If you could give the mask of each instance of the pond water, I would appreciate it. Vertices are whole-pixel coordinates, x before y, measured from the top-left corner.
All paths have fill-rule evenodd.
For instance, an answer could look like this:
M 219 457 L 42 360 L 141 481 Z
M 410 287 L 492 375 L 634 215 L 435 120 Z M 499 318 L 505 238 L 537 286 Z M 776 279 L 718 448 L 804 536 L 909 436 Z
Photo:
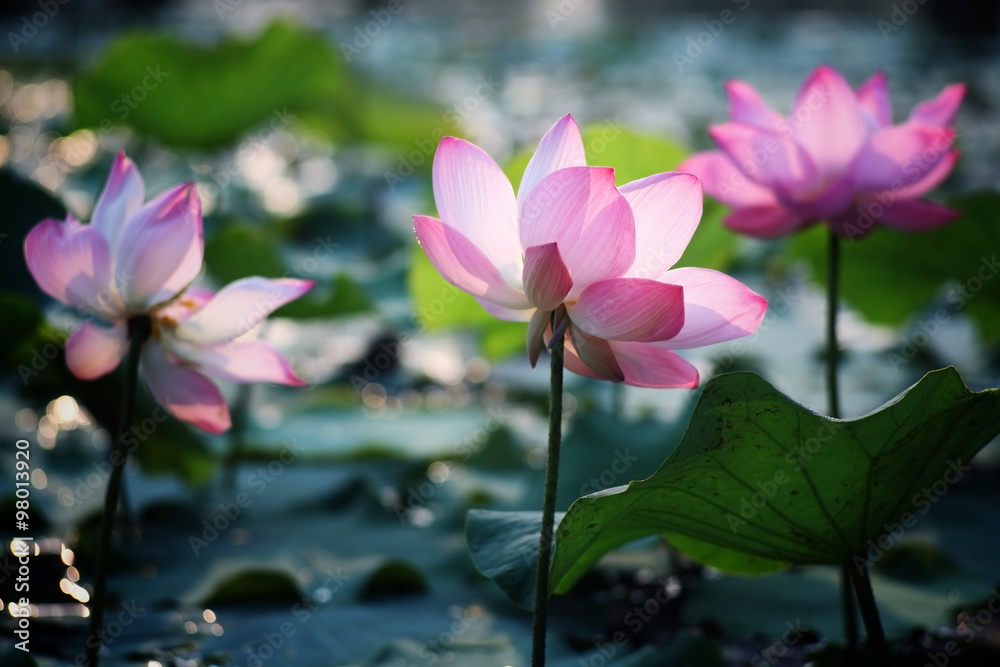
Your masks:
M 970 89 L 956 123 L 962 161 L 941 192 L 957 199 L 1000 183 L 1000 54 L 996 36 L 941 36 L 921 13 L 886 33 L 893 9 L 872 3 L 847 14 L 732 2 L 691 14 L 669 14 L 650 2 L 414 3 L 367 6 L 223 1 L 172 5 L 141 17 L 152 26 L 206 45 L 228 34 L 255 35 L 277 16 L 291 17 L 324 34 L 360 82 L 432 104 L 430 130 L 393 146 L 367 139 L 336 141 L 297 121 L 211 148 L 173 148 L 125 127 L 73 131 L 74 81 L 133 21 L 68 14 L 31 40 L 17 59 L 0 64 L 0 161 L 86 219 L 114 153 L 124 148 L 139 162 L 151 193 L 194 176 L 206 213 L 207 260 L 224 257 L 206 281 L 222 284 L 271 241 L 280 244 L 277 268 L 317 279 L 328 292 L 342 276 L 368 303 L 337 317 L 274 318 L 263 331 L 312 385 L 304 391 L 265 386 L 227 391 L 238 414 L 233 436 L 204 437 L 174 423 L 155 423 L 127 475 L 128 503 L 137 523 L 116 546 L 108 620 L 120 621 L 103 664 L 154 667 L 221 665 L 499 666 L 528 664 L 530 618 L 475 570 L 466 552 L 463 527 L 468 507 L 533 511 L 540 505 L 548 373 L 528 366 L 522 352 L 494 359 L 474 331 L 417 327 L 407 274 L 414 257 L 410 216 L 433 211 L 426 163 L 444 128 L 455 128 L 503 163 L 533 145 L 556 118 L 570 111 L 581 124 L 604 128 L 610 144 L 620 128 L 661 137 L 693 150 L 708 149 L 707 126 L 726 120 L 723 80 L 745 79 L 784 112 L 804 76 L 821 62 L 833 65 L 856 85 L 881 68 L 887 74 L 897 119 L 949 83 L 963 81 Z M 804 648 L 841 638 L 834 571 L 804 567 L 763 579 L 739 579 L 701 571 L 661 543 L 648 540 L 609 558 L 569 596 L 555 601 L 550 664 L 745 664 L 798 623 L 815 630 L 777 665 L 805 665 Z M 32 624 L 32 656 L 38 665 L 72 665 L 86 634 L 78 589 L 59 581 L 87 583 L 104 483 L 100 469 L 117 400 L 118 378 L 95 384 L 72 383 L 65 372 L 21 382 L 28 350 L 5 361 L 0 426 L 5 442 L 27 437 L 36 453 L 32 500 L 59 545 L 34 574 L 48 606 Z M 958 612 L 988 598 L 997 572 L 996 453 L 987 447 L 972 473 L 907 536 L 913 543 L 874 577 L 890 636 L 904 639 L 917 628 L 955 632 Z M 773 316 L 753 339 L 685 352 L 706 379 L 721 371 L 752 370 L 813 411 L 827 410 L 822 368 L 825 292 L 807 261 L 789 259 L 788 243 L 740 241 L 725 268 L 768 299 Z M 995 249 L 982 246 L 919 308 L 893 326 L 872 323 L 848 303 L 841 315 L 843 413 L 854 418 L 878 407 L 934 368 L 954 364 L 972 390 L 1000 385 L 1000 355 L 976 319 L 957 312 L 914 356 L 904 352 L 928 314 L 943 305 L 950 286 L 966 280 Z M 577 496 L 651 475 L 680 438 L 698 392 L 621 388 L 569 376 L 561 510 Z M 653 601 L 657 610 L 636 629 L 628 621 L 630 609 Z M 48 303 L 47 314 L 55 327 L 72 325 L 73 314 Z M 636 456 L 624 473 L 607 474 L 623 446 Z M 3 626 L 4 665 L 16 664 L 9 618 Z M 986 285 L 978 302 L 1000 301 L 1000 283 Z M 17 263 L 19 243 L 0 246 L 4 263 Z M 616 631 L 628 632 L 629 647 L 608 643 Z M 400 119 L 425 112 L 417 105 L 397 108 Z M 8 272 L 2 289 L 28 290 Z M 988 628 L 979 639 L 996 645 L 1000 632 Z M 668 653 L 687 641 L 689 654 Z

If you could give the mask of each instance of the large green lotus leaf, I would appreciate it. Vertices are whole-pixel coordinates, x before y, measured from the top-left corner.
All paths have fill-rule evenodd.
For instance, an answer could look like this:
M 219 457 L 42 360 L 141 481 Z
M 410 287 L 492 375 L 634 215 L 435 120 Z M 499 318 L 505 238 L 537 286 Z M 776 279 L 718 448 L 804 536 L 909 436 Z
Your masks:
M 271 129 L 282 129 L 299 114 L 331 102 L 343 78 L 343 63 L 322 35 L 285 22 L 275 22 L 261 34 L 250 38 L 232 37 L 205 48 L 164 33 L 132 33 L 115 40 L 97 62 L 77 80 L 74 89 L 76 125 L 96 128 L 106 131 L 118 123 L 128 124 L 143 134 L 169 144 L 187 147 L 211 147 L 230 143 L 254 127 L 271 124 Z
M 685 549 L 709 565 L 731 572 L 760 574 L 792 564 L 838 564 L 866 551 L 869 541 L 910 522 L 933 506 L 929 496 L 937 497 L 962 477 L 966 463 L 1000 431 L 1000 389 L 971 393 L 953 368 L 930 372 L 921 381 L 873 413 L 854 420 L 832 420 L 805 409 L 750 372 L 717 376 L 708 382 L 681 443 L 652 477 L 578 499 L 557 527 L 551 579 L 553 592 L 566 592 L 602 555 L 628 542 L 652 535 L 674 535 Z
M 485 510 L 469 510 L 466 531 L 468 544 L 480 572 L 489 577 L 508 594 L 515 603 L 526 609 L 533 609 L 541 520 L 541 512 L 505 512 Z M 556 521 L 561 520 L 562 514 L 557 512 Z
M 683 441 L 651 478 L 577 500 L 559 527 L 552 579 L 556 591 L 564 591 L 604 553 L 637 537 L 676 532 L 702 542 L 775 562 L 837 564 L 865 551 L 867 543 L 910 516 L 927 511 L 931 505 L 924 495 L 941 493 L 960 478 L 970 458 L 1000 432 L 1000 389 L 971 393 L 953 368 L 930 372 L 921 381 L 873 413 L 854 420 L 833 420 L 806 410 L 752 373 L 726 374 L 708 381 Z
M 984 191 L 951 200 L 949 205 L 963 213 L 958 220 L 937 229 L 920 233 L 907 233 L 879 226 L 871 234 L 853 242 L 844 242 L 841 254 L 841 280 L 844 299 L 872 322 L 897 326 L 939 297 L 954 312 L 966 309 L 985 337 L 1000 339 L 1000 280 L 994 280 L 1000 270 L 994 250 L 1000 246 L 1000 192 Z M 792 236 L 789 249 L 792 256 L 805 259 L 815 280 L 825 285 L 827 231 L 822 225 Z

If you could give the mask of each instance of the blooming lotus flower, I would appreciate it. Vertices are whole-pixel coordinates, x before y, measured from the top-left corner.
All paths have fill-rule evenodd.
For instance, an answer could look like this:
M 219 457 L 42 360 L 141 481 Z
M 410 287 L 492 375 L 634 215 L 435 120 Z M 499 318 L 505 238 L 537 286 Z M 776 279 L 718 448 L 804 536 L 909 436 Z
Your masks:
M 29 231 L 24 244 L 27 266 L 41 289 L 54 298 L 85 313 L 91 320 L 76 328 L 66 342 L 66 362 L 72 373 L 82 379 L 95 379 L 115 369 L 128 349 L 128 321 L 141 317 L 151 318 L 152 337 L 142 347 L 140 367 L 154 398 L 171 414 L 215 434 L 230 427 L 229 411 L 219 389 L 205 374 L 237 382 L 261 381 L 302 386 L 284 358 L 264 341 L 246 340 L 263 318 L 276 308 L 308 291 L 313 283 L 307 281 L 248 278 L 233 283 L 215 294 L 188 286 L 200 272 L 203 255 L 203 237 L 200 204 L 193 182 L 174 187 L 144 205 L 145 187 L 133 162 L 120 153 L 94 210 L 91 224 L 85 226 L 69 215 L 65 221 L 46 219 Z
M 445 136 L 437 150 L 433 165 L 434 195 L 440 217 L 414 216 L 415 233 L 429 259 L 447 281 L 474 296 L 485 309 L 502 320 L 528 322 L 527 344 L 530 361 L 534 367 L 543 343 L 552 339 L 552 325 L 565 332 L 565 367 L 578 374 L 647 387 L 695 387 L 698 382 L 697 370 L 674 351 L 746 336 L 757 329 L 767 306 L 765 300 L 736 280 L 715 271 L 696 268 L 669 269 L 682 255 L 702 215 L 702 188 L 698 177 L 680 173 L 662 173 L 616 188 L 612 168 L 586 166 L 583 143 L 576 122 L 567 114 L 546 133 L 524 172 L 517 195 L 498 165 L 483 151 L 467 141 Z
M 948 176 L 959 154 L 952 147 L 955 131 L 949 126 L 964 95 L 964 85 L 949 85 L 935 98 L 917 105 L 905 122 L 893 126 L 890 101 L 884 74 L 878 72 L 855 92 L 837 71 L 821 65 L 805 81 L 787 118 L 770 109 L 751 86 L 738 80 L 726 83 L 732 121 L 712 127 L 709 132 L 720 150 L 695 154 L 678 168 L 702 177 L 707 193 L 734 209 L 723 222 L 734 230 L 758 237 L 778 237 L 824 219 L 838 233 L 850 240 L 867 234 L 876 223 L 907 231 L 920 231 L 943 225 L 958 216 L 956 211 L 920 198 Z

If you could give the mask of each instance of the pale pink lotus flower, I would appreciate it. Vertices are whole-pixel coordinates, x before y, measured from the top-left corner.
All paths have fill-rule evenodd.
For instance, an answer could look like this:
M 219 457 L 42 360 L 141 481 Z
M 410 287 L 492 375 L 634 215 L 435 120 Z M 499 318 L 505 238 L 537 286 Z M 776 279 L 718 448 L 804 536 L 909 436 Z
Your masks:
M 824 219 L 840 235 L 851 240 L 869 233 L 876 223 L 906 231 L 921 231 L 942 225 L 957 217 L 957 211 L 920 198 L 948 176 L 959 155 L 952 147 L 955 131 L 949 126 L 965 93 L 964 84 L 948 85 L 937 97 L 916 106 L 905 122 L 894 125 L 885 76 L 879 71 L 854 92 L 841 74 L 827 66 L 820 66 L 804 81 L 787 118 L 772 110 L 749 84 L 735 80 L 726 83 L 731 121 L 709 129 L 719 150 L 699 153 L 686 160 L 678 169 L 701 176 L 707 193 L 733 209 L 723 222 L 728 228 L 754 236 L 768 238 L 784 235 Z
M 703 268 L 669 268 L 680 258 L 699 222 L 702 211 L 702 187 L 698 177 L 681 173 L 661 173 L 616 188 L 612 168 L 586 166 L 583 141 L 574 119 L 566 114 L 546 133 L 526 168 L 517 195 L 499 166 L 483 150 L 463 140 L 446 136 L 439 145 L 433 163 L 433 189 L 440 219 L 414 215 L 415 232 L 429 259 L 447 281 L 474 296 L 485 309 L 502 320 L 528 322 L 527 344 L 530 362 L 534 367 L 544 341 L 552 339 L 551 318 L 556 313 L 556 327 L 566 331 L 565 366 L 577 374 L 648 387 L 697 387 L 698 370 L 673 350 L 697 347 L 748 335 L 759 327 L 767 302 L 734 278 Z
M 89 319 L 76 328 L 66 342 L 66 362 L 72 373 L 82 379 L 95 379 L 115 369 L 128 351 L 128 321 L 138 317 L 150 317 L 152 336 L 142 347 L 140 367 L 153 396 L 171 414 L 214 434 L 227 430 L 231 424 L 227 405 L 218 387 L 206 375 L 241 383 L 264 382 L 303 386 L 284 357 L 263 340 L 251 340 L 256 328 L 271 311 L 309 291 L 313 282 L 289 279 L 244 278 L 225 287 L 215 294 L 188 285 L 199 275 L 203 258 L 203 234 L 200 204 L 193 181 L 174 187 L 144 205 L 144 183 L 133 162 L 120 153 L 116 159 L 104 190 L 96 204 L 90 225 L 82 224 L 69 215 L 65 221 L 45 219 L 28 232 L 24 246 L 27 266 L 43 292 L 85 314 Z

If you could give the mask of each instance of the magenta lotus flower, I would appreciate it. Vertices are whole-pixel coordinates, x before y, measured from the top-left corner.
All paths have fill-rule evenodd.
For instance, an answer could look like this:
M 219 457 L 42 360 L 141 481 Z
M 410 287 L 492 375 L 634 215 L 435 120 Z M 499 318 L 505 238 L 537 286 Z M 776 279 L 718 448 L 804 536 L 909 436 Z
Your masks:
M 778 237 L 824 219 L 839 234 L 851 240 L 869 233 L 876 223 L 907 231 L 920 231 L 943 225 L 958 216 L 956 211 L 920 198 L 948 176 L 959 154 L 952 147 L 955 131 L 949 126 L 965 93 L 964 85 L 949 85 L 935 98 L 917 105 L 906 122 L 894 126 L 884 73 L 878 72 L 855 92 L 837 71 L 821 65 L 805 81 L 787 118 L 770 109 L 751 86 L 738 80 L 726 83 L 732 121 L 712 127 L 709 132 L 720 150 L 695 154 L 678 168 L 702 177 L 707 193 L 734 209 L 724 221 L 729 228 L 758 237 Z
M 276 308 L 308 291 L 314 283 L 302 280 L 249 278 L 234 282 L 215 294 L 188 286 L 200 272 L 203 256 L 203 237 L 200 204 L 193 181 L 177 186 L 144 205 L 145 186 L 135 165 L 120 152 L 88 226 L 69 216 L 66 221 L 46 219 L 31 230 L 24 241 L 27 266 L 43 292 L 85 314 L 91 320 L 80 325 L 66 341 L 66 362 L 72 373 L 82 379 L 94 379 L 116 369 L 128 349 L 128 320 L 139 317 L 150 317 L 153 337 L 143 345 L 140 365 L 150 390 L 159 403 L 173 415 L 215 434 L 230 428 L 230 413 L 219 389 L 205 374 L 237 382 L 268 382 L 291 385 L 303 385 L 282 356 L 265 342 L 251 339 L 257 325 Z
M 646 387 L 695 387 L 698 382 L 697 370 L 673 350 L 698 347 L 743 336 L 757 330 L 766 308 L 765 300 L 731 277 L 704 268 L 669 269 L 680 257 L 702 217 L 702 187 L 697 177 L 680 173 L 662 173 L 616 188 L 612 168 L 586 166 L 583 143 L 576 122 L 567 114 L 546 133 L 525 171 L 517 195 L 495 161 L 473 144 L 448 136 L 440 142 L 433 164 L 434 195 L 440 217 L 414 216 L 415 233 L 432 263 L 448 282 L 473 295 L 486 310 L 503 320 L 528 322 L 528 353 L 533 367 L 543 345 L 553 334 L 550 323 L 555 313 L 556 327 L 566 331 L 565 364 L 573 373 Z

